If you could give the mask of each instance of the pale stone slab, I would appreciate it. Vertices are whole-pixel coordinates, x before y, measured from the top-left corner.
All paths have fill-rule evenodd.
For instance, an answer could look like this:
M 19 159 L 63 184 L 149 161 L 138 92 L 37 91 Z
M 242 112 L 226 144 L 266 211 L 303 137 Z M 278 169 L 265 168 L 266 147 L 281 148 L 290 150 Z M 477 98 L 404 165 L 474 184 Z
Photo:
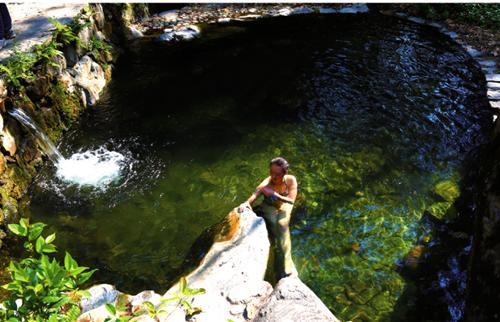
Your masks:
M 260 309 L 254 322 L 272 322 L 276 321 L 299 322 L 303 321 L 314 322 L 320 322 L 329 321 L 340 322 L 329 310 L 317 296 L 297 277 L 288 277 L 280 280 L 265 305 Z
M 246 308 L 260 304 L 272 291 L 271 285 L 263 280 L 267 266 L 270 245 L 264 220 L 256 215 L 249 209 L 240 214 L 233 212 L 239 216 L 239 230 L 231 240 L 215 243 L 209 251 L 201 264 L 197 269 L 187 276 L 187 283 L 190 288 L 204 288 L 206 293 L 195 297 L 191 305 L 202 308 L 202 312 L 193 316 L 190 321 L 246 321 L 245 317 L 251 308 L 247 312 Z M 178 290 L 178 284 L 176 284 L 163 296 L 167 298 Z M 180 321 L 185 321 L 185 314 L 178 314 Z M 172 321 L 172 315 L 167 321 Z M 177 311 L 183 311 L 179 307 Z

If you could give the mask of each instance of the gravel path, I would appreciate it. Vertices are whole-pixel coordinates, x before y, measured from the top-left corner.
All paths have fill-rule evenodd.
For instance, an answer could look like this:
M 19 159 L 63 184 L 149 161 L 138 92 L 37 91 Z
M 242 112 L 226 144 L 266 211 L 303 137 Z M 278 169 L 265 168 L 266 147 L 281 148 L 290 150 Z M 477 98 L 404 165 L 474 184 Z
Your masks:
M 63 23 L 68 23 L 84 7 L 84 3 L 74 4 L 76 3 L 52 2 L 46 3 L 42 2 L 32 3 L 7 3 L 8 8 L 13 22 L 13 29 L 17 36 L 14 40 L 10 40 L 4 48 L 0 50 L 0 62 L 14 54 L 14 50 L 25 51 L 32 47 L 33 45 L 42 43 L 50 38 L 51 30 L 53 26 L 46 17 L 52 17 Z

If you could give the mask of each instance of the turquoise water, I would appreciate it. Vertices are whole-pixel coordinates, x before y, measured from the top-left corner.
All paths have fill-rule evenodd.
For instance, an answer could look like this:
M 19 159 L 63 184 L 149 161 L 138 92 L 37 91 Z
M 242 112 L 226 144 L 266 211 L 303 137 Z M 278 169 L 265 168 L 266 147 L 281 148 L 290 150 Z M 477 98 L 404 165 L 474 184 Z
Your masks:
M 479 67 L 460 47 L 434 29 L 387 17 L 359 14 L 283 18 L 205 27 L 202 38 L 188 43 L 166 44 L 143 39 L 121 58 L 112 81 L 99 105 L 87 112 L 79 123 L 70 129 L 59 145 L 64 156 L 101 147 L 124 154 L 121 178 L 102 188 L 82 187 L 65 183 L 56 177 L 54 167 L 47 164 L 32 186 L 27 213 L 57 230 L 59 247 L 69 250 L 82 264 L 99 268 L 95 280 L 116 284 L 122 291 L 135 292 L 145 289 L 164 290 L 185 271 L 187 257 L 197 237 L 246 199 L 268 172 L 268 160 L 279 155 L 288 159 L 300 186 L 292 221 L 293 256 L 301 277 L 339 318 L 347 320 L 386 320 L 405 317 L 405 309 L 395 309 L 404 292 L 411 300 L 415 282 L 403 277 L 400 270 L 417 262 L 423 250 L 433 245 L 435 228 L 427 218 L 445 222 L 457 214 L 451 205 L 459 193 L 461 168 L 469 152 L 484 140 L 483 132 L 490 119 Z

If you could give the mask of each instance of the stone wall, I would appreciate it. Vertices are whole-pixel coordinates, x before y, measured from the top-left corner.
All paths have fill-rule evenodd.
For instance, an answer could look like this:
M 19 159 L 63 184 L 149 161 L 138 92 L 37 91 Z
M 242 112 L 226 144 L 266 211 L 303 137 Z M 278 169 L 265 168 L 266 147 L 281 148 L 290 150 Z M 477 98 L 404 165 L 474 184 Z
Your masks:
M 12 86 L 4 75 L 0 77 L 0 248 L 8 233 L 4 226 L 18 220 L 18 204 L 44 158 L 33 135 L 7 113 L 13 107 L 21 108 L 37 122 L 53 141 L 57 141 L 86 108 L 96 104 L 102 91 L 110 79 L 114 64 L 126 40 L 131 37 L 132 32 L 128 26 L 137 18 L 147 14 L 147 7 L 132 4 L 110 5 L 93 4 L 83 9 L 75 19 L 83 27 L 78 34 L 80 41 L 64 45 L 60 48 L 62 53 L 51 57 L 48 62 L 37 64 L 33 67 L 34 80 L 21 80 L 22 86 Z M 106 49 L 100 48 L 95 43 L 105 44 Z

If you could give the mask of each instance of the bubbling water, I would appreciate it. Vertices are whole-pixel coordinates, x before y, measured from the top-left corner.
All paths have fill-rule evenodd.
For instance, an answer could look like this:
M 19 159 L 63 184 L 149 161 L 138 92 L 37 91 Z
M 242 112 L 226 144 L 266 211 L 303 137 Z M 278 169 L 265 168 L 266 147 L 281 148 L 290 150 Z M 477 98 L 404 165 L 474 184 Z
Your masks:
M 39 128 L 32 118 L 27 115 L 22 109 L 15 108 L 8 113 L 22 124 L 36 137 L 40 147 L 44 154 L 48 156 L 57 168 L 56 174 L 59 179 L 68 184 L 75 184 L 79 186 L 90 186 L 101 189 L 116 181 L 120 178 L 121 169 L 125 163 L 125 157 L 121 153 L 107 150 L 104 146 L 96 149 L 74 154 L 68 159 L 64 158 L 60 151 L 56 147 L 47 136 L 41 128 Z
M 72 183 L 81 186 L 91 186 L 99 188 L 104 188 L 110 184 L 117 181 L 120 177 L 121 170 L 125 163 L 125 157 L 120 153 L 113 151 L 109 151 L 103 147 L 97 149 L 73 154 L 70 158 L 60 160 L 56 165 L 57 169 L 56 174 L 58 178 L 67 183 Z

